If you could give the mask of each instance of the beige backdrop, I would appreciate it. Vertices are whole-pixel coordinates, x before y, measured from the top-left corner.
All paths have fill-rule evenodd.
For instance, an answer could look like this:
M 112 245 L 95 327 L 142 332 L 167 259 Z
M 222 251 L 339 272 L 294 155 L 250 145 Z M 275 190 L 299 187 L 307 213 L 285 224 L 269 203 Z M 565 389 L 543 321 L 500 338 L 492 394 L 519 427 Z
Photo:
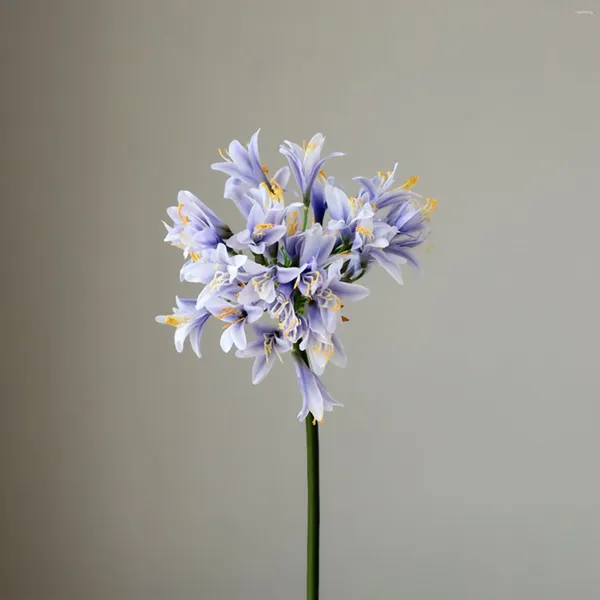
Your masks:
M 431 253 L 423 253 L 425 279 L 408 274 L 403 288 L 381 272 L 370 277 L 371 297 L 353 307 L 343 336 L 351 362 L 345 371 L 330 369 L 325 382 L 346 407 L 330 415 L 322 429 L 322 600 L 556 600 L 600 597 L 598 313 L 598 246 L 600 171 L 600 6 L 596 0 L 414 0 L 194 1 L 124 0 L 3 0 L 0 4 L 2 135 L 2 416 L 0 420 L 0 597 L 4 600 L 301 600 L 304 586 L 304 431 L 295 418 L 301 402 L 289 360 L 257 388 L 250 384 L 251 364 L 220 352 L 217 326 L 205 332 L 203 361 L 174 351 L 171 331 L 152 322 L 186 289 L 178 281 L 180 254 L 162 243 L 164 212 L 180 188 L 189 188 L 239 227 L 233 206 L 221 198 L 224 177 L 210 170 L 217 148 L 236 136 L 245 142 L 260 125 L 263 156 L 272 167 L 278 163 L 277 142 L 325 132 L 328 149 L 348 152 L 328 169 L 343 180 L 400 163 L 401 176 L 421 175 L 420 191 L 440 198 Z

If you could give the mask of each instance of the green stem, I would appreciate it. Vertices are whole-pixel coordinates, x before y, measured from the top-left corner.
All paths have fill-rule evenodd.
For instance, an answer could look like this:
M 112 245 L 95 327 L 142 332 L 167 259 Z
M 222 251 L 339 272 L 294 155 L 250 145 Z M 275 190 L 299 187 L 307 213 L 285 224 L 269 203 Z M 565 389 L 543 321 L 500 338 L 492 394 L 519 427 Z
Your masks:
M 311 412 L 305 418 L 307 461 L 307 559 L 306 600 L 318 600 L 319 594 L 319 541 L 320 519 L 319 462 L 319 428 Z M 308 358 L 306 352 L 299 349 L 299 344 L 295 343 L 294 350 L 308 366 Z
M 305 420 L 306 432 L 307 456 L 308 509 L 307 536 L 307 592 L 306 596 L 307 600 L 318 600 L 319 592 L 319 538 L 320 516 L 319 481 L 319 446 L 318 423 L 313 424 L 313 416 L 310 412 Z
M 307 561 L 306 594 L 307 600 L 318 600 L 319 594 L 319 545 L 320 523 L 319 460 L 319 437 L 318 425 L 311 412 L 305 417 L 307 461 Z M 304 215 L 302 231 L 306 231 L 308 223 L 308 216 L 310 204 L 310 192 L 304 196 Z M 310 369 L 306 352 L 299 349 L 300 344 L 296 343 L 294 349 Z
M 307 227 L 308 221 L 309 207 L 310 206 L 306 205 L 304 207 L 304 215 L 303 226 L 302 231 L 305 231 Z

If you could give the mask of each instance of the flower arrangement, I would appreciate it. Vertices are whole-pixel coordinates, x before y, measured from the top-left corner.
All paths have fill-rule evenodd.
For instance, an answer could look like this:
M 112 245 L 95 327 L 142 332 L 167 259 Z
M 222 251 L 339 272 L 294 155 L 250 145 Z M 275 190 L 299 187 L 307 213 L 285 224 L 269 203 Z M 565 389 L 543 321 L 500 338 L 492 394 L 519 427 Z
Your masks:
M 270 177 L 268 168 L 260 162 L 257 130 L 246 148 L 235 139 L 226 151 L 219 150 L 222 160 L 211 167 L 228 175 L 223 196 L 233 201 L 246 222 L 244 228 L 236 233 L 190 191 L 179 191 L 177 205 L 166 210 L 173 224 L 166 224 L 166 241 L 181 249 L 186 260 L 179 275 L 182 281 L 205 285 L 196 297 L 177 299 L 173 314 L 156 317 L 157 321 L 174 327 L 175 348 L 181 352 L 188 337 L 193 350 L 200 358 L 202 330 L 211 317 L 224 324 L 220 344 L 225 353 L 235 348 L 236 357 L 253 358 L 252 380 L 255 385 L 264 379 L 278 358 L 289 352 L 294 362 L 302 403 L 298 418 L 306 423 L 308 467 L 308 535 L 307 600 L 318 599 L 319 551 L 319 485 L 318 424 L 323 422 L 324 413 L 340 405 L 319 380 L 329 362 L 344 367 L 347 359 L 339 335 L 340 325 L 348 320 L 341 313 L 344 303 L 365 298 L 370 290 L 358 283 L 375 264 L 384 268 L 392 277 L 402 284 L 401 265 L 419 266 L 411 250 L 423 243 L 429 232 L 429 220 L 438 200 L 422 197 L 412 190 L 419 177 L 412 177 L 395 187 L 396 164 L 391 171 L 379 172 L 374 177 L 356 177 L 358 192 L 350 197 L 323 169 L 326 160 L 343 155 L 337 152 L 321 158 L 325 137 L 318 133 L 301 146 L 286 140 L 279 149 L 289 162 Z M 298 190 L 288 188 L 292 176 Z M 250 342 L 246 335 L 251 329 L 255 335 Z

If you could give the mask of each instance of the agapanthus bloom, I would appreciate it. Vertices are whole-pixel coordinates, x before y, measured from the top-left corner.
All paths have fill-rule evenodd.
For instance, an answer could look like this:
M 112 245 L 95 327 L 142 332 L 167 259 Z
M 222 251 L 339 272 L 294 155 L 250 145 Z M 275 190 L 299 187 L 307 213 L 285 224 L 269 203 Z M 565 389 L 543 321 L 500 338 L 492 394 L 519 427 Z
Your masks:
M 347 363 L 339 333 L 346 320 L 341 311 L 347 302 L 365 298 L 370 290 L 357 283 L 375 264 L 381 266 L 401 283 L 401 265 L 418 265 L 411 251 L 428 236 L 430 216 L 436 206 L 436 200 L 420 196 L 411 190 L 419 179 L 413 176 L 398 187 L 394 181 L 397 168 L 368 177 L 357 177 L 356 196 L 344 191 L 323 170 L 326 160 L 343 154 L 337 152 L 321 159 L 325 137 L 318 133 L 302 146 L 286 141 L 279 149 L 289 162 L 269 178 L 269 169 L 260 162 L 257 131 L 246 148 L 235 139 L 227 152 L 221 151 L 223 162 L 213 164 L 212 168 L 229 175 L 223 196 L 234 201 L 246 224 L 234 231 L 200 200 L 187 191 L 179 192 L 178 205 L 167 211 L 173 222 L 165 240 L 182 249 L 187 260 L 180 272 L 181 281 L 203 285 L 192 299 L 178 300 L 173 315 L 157 317 L 158 321 L 175 327 L 175 345 L 179 352 L 189 336 L 193 350 L 200 356 L 200 338 L 204 325 L 212 317 L 223 325 L 221 345 L 225 353 L 235 346 L 237 357 L 254 359 L 252 379 L 255 385 L 267 376 L 275 361 L 292 352 L 302 401 L 299 419 L 303 421 L 310 413 L 317 422 L 335 406 L 339 406 L 319 379 L 330 362 L 342 367 Z M 287 191 L 290 175 L 294 177 L 298 192 Z M 252 331 L 255 337 L 248 342 L 246 335 Z

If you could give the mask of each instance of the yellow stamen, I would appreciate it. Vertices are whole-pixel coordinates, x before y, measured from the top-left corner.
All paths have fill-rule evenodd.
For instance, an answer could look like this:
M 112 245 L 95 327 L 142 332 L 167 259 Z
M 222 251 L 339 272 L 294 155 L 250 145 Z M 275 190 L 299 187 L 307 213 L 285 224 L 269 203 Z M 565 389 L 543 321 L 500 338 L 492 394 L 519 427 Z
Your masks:
M 343 306 L 339 297 L 332 292 L 328 287 L 327 289 L 319 293 L 320 298 L 325 301 L 325 308 L 332 310 L 340 310 Z
M 308 282 L 307 287 L 307 296 L 311 297 L 311 295 L 316 289 L 321 279 L 321 275 L 319 271 L 315 271 L 313 275 L 307 275 Z
M 271 223 L 258 223 L 254 228 L 253 233 L 256 234 L 263 234 L 268 230 L 272 229 L 275 225 Z
M 263 164 L 261 168 L 262 168 L 262 170 L 265 175 L 269 173 L 269 170 L 266 164 Z
M 173 315 L 169 315 L 165 317 L 165 324 L 169 325 L 173 327 L 177 327 L 189 321 L 191 319 L 187 316 Z
M 179 204 L 178 206 L 177 213 L 180 219 L 184 225 L 189 223 L 190 222 L 188 217 L 183 215 L 182 215 L 181 211 L 184 206 L 183 204 Z
M 230 316 L 237 315 L 239 314 L 239 309 L 235 308 L 236 307 L 233 307 L 229 308 L 225 308 L 220 311 L 216 316 L 217 319 L 222 320 Z
M 217 265 L 214 265 L 215 273 L 212 280 L 208 285 L 209 289 L 214 291 L 215 290 L 219 290 L 221 287 L 229 277 L 228 273 L 224 273 L 217 270 Z
M 297 211 L 292 211 L 287 220 L 288 234 L 290 236 L 294 235 L 299 228 L 299 219 Z
M 314 427 L 317 423 L 317 420 L 315 419 L 313 419 L 312 424 Z M 325 423 L 324 422 L 324 417 L 318 422 L 321 424 Z
M 306 140 L 303 140 L 302 143 L 302 148 L 306 151 L 307 144 Z
M 313 350 L 315 353 L 323 355 L 326 361 L 329 361 L 332 357 L 334 355 L 335 351 L 333 344 L 329 343 L 324 343 L 319 341 L 313 346 Z
M 272 190 L 271 197 L 278 200 L 279 202 L 283 201 L 283 190 L 281 186 L 278 181 L 274 178 L 273 177 L 270 181 L 271 186 Z
M 391 174 L 391 172 L 390 171 L 386 172 L 382 171 L 377 171 L 377 173 L 382 180 L 383 181 L 385 181 Z
M 242 317 L 238 319 L 225 325 L 224 325 L 223 329 L 226 329 L 237 323 L 238 323 L 244 320 L 245 317 Z
M 357 226 L 355 231 L 366 238 L 372 237 L 372 229 L 368 227 L 362 226 Z
M 427 197 L 424 203 L 421 202 L 417 203 L 417 207 L 428 223 L 432 213 L 436 210 L 438 201 L 437 198 L 433 198 Z
M 350 204 L 350 208 L 351 216 L 355 216 L 358 211 L 363 207 L 365 203 L 365 199 L 361 198 L 359 199 L 353 196 L 348 198 L 349 204 Z
M 195 262 L 199 260 L 200 258 L 200 254 L 196 252 L 192 252 L 191 254 L 190 252 L 190 258 Z
M 268 186 L 266 182 L 261 182 L 260 186 L 265 188 L 270 196 L 271 200 L 279 203 L 283 202 L 283 191 L 279 183 L 272 177 Z
M 319 172 L 319 176 L 320 176 L 325 179 L 327 179 L 327 176 L 325 172 L 323 171 L 325 170 L 320 170 Z
M 218 150 L 219 155 L 227 162 L 231 162 L 231 160 L 227 151 L 220 148 Z
M 410 190 L 419 181 L 419 177 L 417 176 L 412 176 L 402 184 L 401 188 L 406 190 Z

